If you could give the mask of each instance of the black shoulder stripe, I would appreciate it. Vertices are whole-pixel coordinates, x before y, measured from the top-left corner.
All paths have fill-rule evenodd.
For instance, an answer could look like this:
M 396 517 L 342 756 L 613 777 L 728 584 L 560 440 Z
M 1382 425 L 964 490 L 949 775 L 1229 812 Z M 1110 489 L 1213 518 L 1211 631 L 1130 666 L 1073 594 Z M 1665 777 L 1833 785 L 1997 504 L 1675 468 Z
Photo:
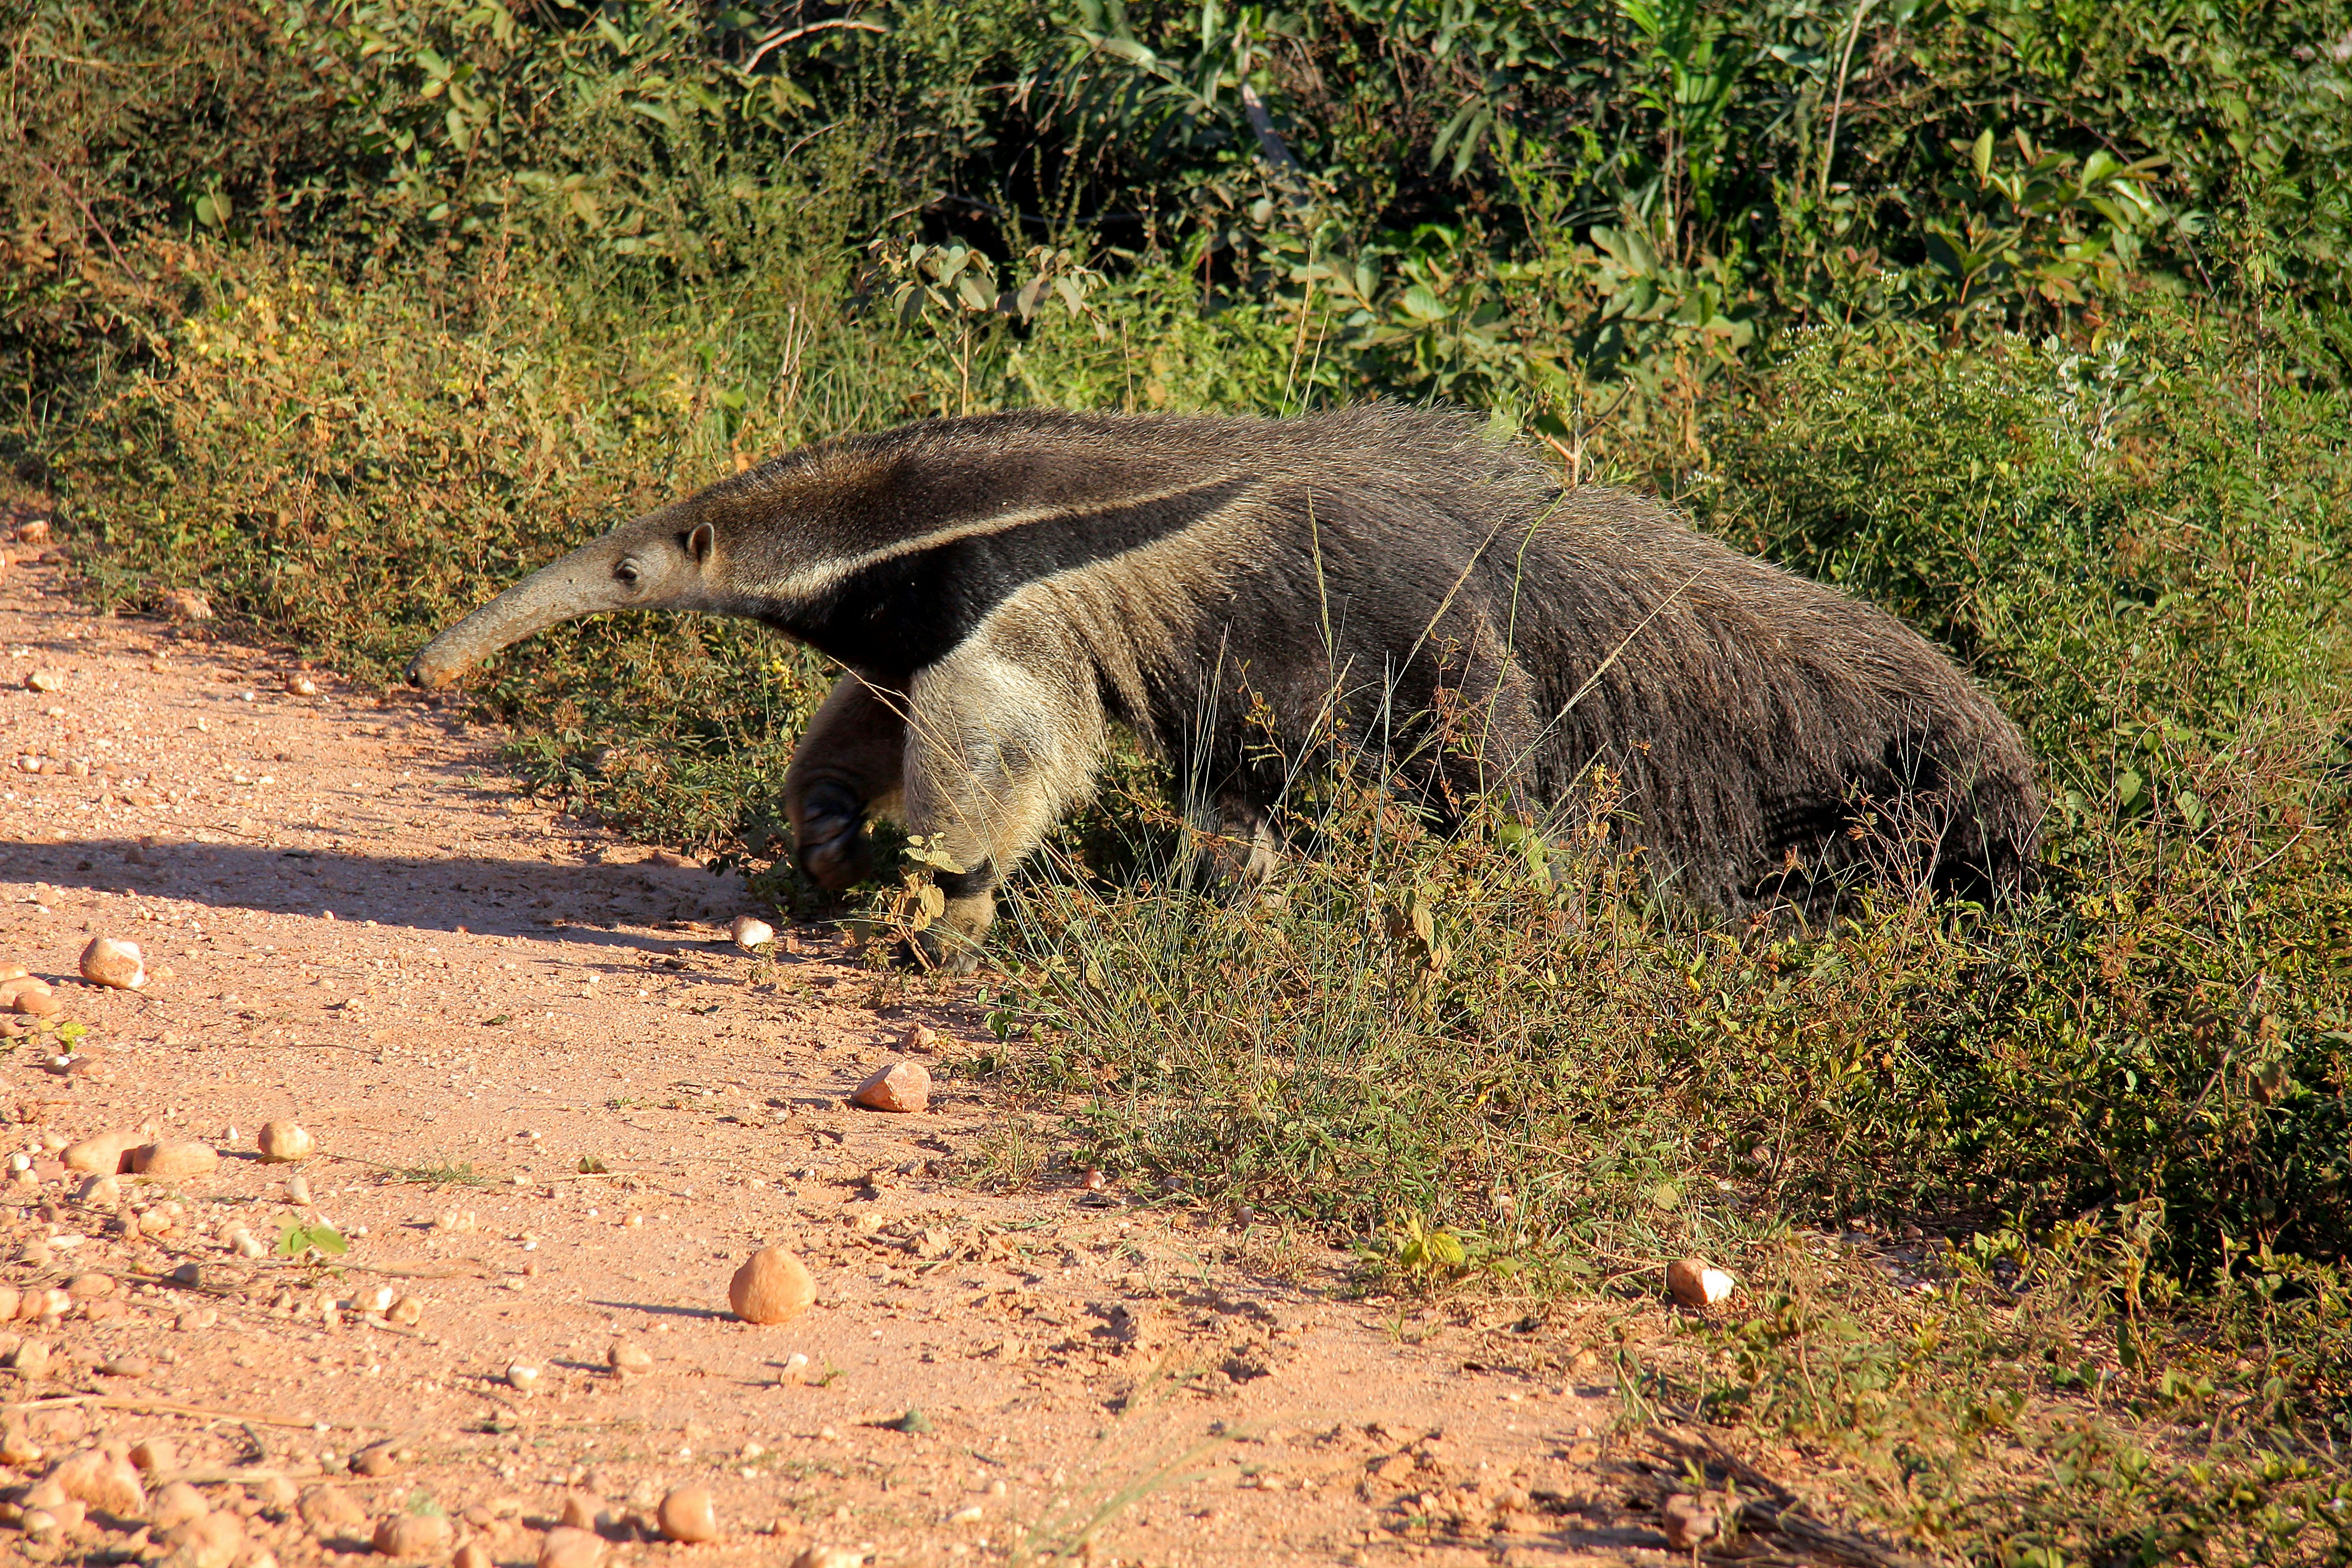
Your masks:
M 1032 583 L 1103 562 L 1182 531 L 1231 502 L 1256 481 L 1237 476 L 1130 504 L 1088 508 L 1000 531 L 952 537 L 939 545 L 878 560 L 854 571 L 803 604 L 781 607 L 772 621 L 822 651 L 858 669 L 905 674 L 935 662 L 965 640 L 1002 603 Z

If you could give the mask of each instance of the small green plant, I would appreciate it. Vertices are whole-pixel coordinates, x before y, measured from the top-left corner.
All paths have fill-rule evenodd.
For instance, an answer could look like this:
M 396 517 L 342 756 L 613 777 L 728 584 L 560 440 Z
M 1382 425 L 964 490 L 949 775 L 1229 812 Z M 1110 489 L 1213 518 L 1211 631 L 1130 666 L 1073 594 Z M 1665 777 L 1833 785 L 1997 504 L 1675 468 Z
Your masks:
M 341 1233 L 326 1223 L 290 1221 L 281 1227 L 275 1251 L 278 1256 L 297 1260 L 313 1256 L 340 1257 L 348 1252 L 348 1243 Z
M 469 1162 L 444 1162 L 400 1168 L 397 1173 L 399 1181 L 414 1184 L 478 1186 L 491 1184 L 488 1178 L 478 1173 Z

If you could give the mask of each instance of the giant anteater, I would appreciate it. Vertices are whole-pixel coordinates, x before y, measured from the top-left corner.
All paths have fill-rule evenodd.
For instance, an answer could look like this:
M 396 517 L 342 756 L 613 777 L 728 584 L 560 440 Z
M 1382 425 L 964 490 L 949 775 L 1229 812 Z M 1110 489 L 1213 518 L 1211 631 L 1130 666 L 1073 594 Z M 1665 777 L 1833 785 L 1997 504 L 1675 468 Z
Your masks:
M 799 745 L 784 785 L 801 865 L 821 884 L 845 888 L 865 871 L 868 816 L 892 816 L 963 868 L 940 875 L 948 907 L 922 941 L 930 961 L 966 967 L 994 911 L 993 887 L 1091 785 L 1115 720 L 1171 762 L 1261 869 L 1288 760 L 1331 734 L 1381 751 L 1403 785 L 1443 819 L 1480 794 L 1528 816 L 1575 806 L 1582 780 L 1605 768 L 1655 873 L 1693 904 L 1735 912 L 1883 859 L 1891 823 L 1922 879 L 1983 889 L 2016 879 L 2033 853 L 2042 803 L 2021 735 L 1943 653 L 1888 615 L 1699 535 L 1658 503 L 1612 488 L 1568 488 L 1463 411 L 1377 405 L 1285 420 L 1021 412 L 929 421 L 798 448 L 617 529 L 529 577 L 432 641 L 408 668 L 412 682 L 439 688 L 485 655 L 553 623 L 598 612 L 652 607 L 753 617 L 847 667 Z

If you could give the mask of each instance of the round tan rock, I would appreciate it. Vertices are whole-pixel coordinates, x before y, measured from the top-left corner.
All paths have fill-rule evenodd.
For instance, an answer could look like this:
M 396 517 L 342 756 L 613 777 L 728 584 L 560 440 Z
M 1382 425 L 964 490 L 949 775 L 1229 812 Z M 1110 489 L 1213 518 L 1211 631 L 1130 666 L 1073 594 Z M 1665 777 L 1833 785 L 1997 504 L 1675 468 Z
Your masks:
M 217 1154 L 209 1145 L 192 1140 L 165 1140 L 140 1146 L 131 1152 L 131 1166 L 133 1173 L 159 1179 L 174 1180 L 211 1173 L 217 1166 Z
M 126 1459 L 98 1450 L 86 1450 L 61 1460 L 47 1477 L 68 1495 L 104 1513 L 126 1518 L 145 1512 L 145 1495 L 138 1472 Z
M 669 1541 L 691 1543 L 715 1540 L 719 1532 L 711 1493 L 707 1487 L 689 1486 L 671 1489 L 660 1501 L 657 1517 L 663 1533 Z
M 15 983 L 9 1004 L 13 1010 L 19 1014 L 37 1017 L 55 1016 L 63 1010 L 64 1003 L 45 982 L 33 981 Z
M 787 1322 L 803 1313 L 814 1300 L 814 1283 L 809 1270 L 793 1254 L 777 1246 L 756 1252 L 734 1275 L 730 1285 L 730 1302 L 737 1318 L 754 1324 L 771 1325 Z
M 878 1110 L 908 1113 L 924 1111 L 930 1089 L 930 1074 L 920 1063 L 900 1060 L 877 1070 L 860 1084 L 852 1097 L 856 1104 Z
M 560 1524 L 576 1529 L 593 1531 L 598 1514 L 603 1507 L 602 1500 L 591 1493 L 575 1489 L 565 1493 L 560 1512 Z
M 489 1552 L 479 1542 L 468 1541 L 458 1548 L 452 1561 L 452 1568 L 495 1568 L 495 1563 Z
M 164 1487 L 156 1496 L 150 1519 L 151 1527 L 157 1531 L 167 1531 L 190 1521 L 201 1518 L 211 1512 L 210 1503 L 199 1490 L 186 1481 L 174 1481 Z
M 566 1526 L 559 1526 L 550 1531 L 544 1540 L 537 1562 L 540 1568 L 599 1568 L 604 1554 L 604 1542 L 594 1531 Z
M 655 1364 L 655 1358 L 643 1345 L 634 1341 L 614 1340 L 608 1349 L 607 1357 L 608 1366 L 617 1374 L 625 1376 L 640 1375 L 650 1372 Z
M 450 1552 L 454 1531 L 450 1521 L 442 1514 L 401 1513 L 380 1521 L 373 1533 L 373 1544 L 378 1554 L 401 1559 L 440 1558 Z
M 337 1486 L 314 1486 L 303 1493 L 297 1508 L 300 1518 L 315 1537 L 321 1539 L 358 1539 L 368 1530 L 368 1515 L 359 1502 Z
M 740 915 L 732 921 L 730 932 L 733 942 L 748 952 L 775 942 L 775 930 L 767 922 L 751 915 Z
M 83 978 L 94 984 L 118 989 L 138 989 L 144 986 L 147 980 L 142 951 L 136 943 L 103 936 L 91 939 L 80 954 L 79 966 Z
M 177 1468 L 179 1464 L 178 1450 L 171 1438 L 158 1436 L 142 1439 L 130 1448 L 128 1458 L 134 1466 L 145 1472 L 167 1471 Z
M 68 1170 L 98 1175 L 112 1176 L 129 1169 L 128 1156 L 131 1151 L 147 1141 L 145 1136 L 136 1131 L 109 1130 L 68 1145 L 60 1155 Z
M 10 1365 L 21 1374 L 29 1379 L 41 1377 L 47 1374 L 52 1360 L 52 1349 L 47 1342 L 39 1340 L 26 1340 L 18 1345 L 9 1359 Z
M 813 1545 L 805 1549 L 793 1559 L 791 1568 L 861 1568 L 866 1561 L 866 1553 L 856 1549 L 835 1546 Z
M 247 1543 L 242 1522 L 236 1514 L 217 1511 L 205 1514 L 164 1533 L 163 1540 L 170 1553 L 163 1560 L 164 1568 L 231 1568 L 246 1552 Z
M 66 1288 L 69 1295 L 79 1300 L 110 1295 L 116 1289 L 116 1281 L 112 1276 L 101 1273 L 84 1273 L 72 1278 Z
M 1731 1275 L 1713 1267 L 1701 1258 L 1685 1258 L 1673 1262 L 1666 1270 L 1666 1282 L 1669 1292 L 1676 1302 L 1687 1308 L 1700 1310 L 1727 1300 L 1736 1292 L 1737 1285 Z
M 258 1151 L 265 1163 L 288 1163 L 306 1159 L 315 1152 L 315 1139 L 307 1130 L 290 1120 L 278 1120 L 264 1124 L 258 1132 L 257 1142 Z

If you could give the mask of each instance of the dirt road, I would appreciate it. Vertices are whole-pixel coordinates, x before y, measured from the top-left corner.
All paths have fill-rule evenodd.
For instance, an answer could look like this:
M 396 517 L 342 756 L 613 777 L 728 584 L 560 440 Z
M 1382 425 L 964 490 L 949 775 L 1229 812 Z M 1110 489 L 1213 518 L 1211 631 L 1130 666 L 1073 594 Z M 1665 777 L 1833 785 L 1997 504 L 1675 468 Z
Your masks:
M 569 1504 L 603 1543 L 554 1538 L 610 1563 L 790 1563 L 814 1545 L 879 1563 L 1052 1560 L 1155 1563 L 1667 1561 L 1601 1450 L 1617 1405 L 1596 1357 L 1509 1304 L 1430 1310 L 1350 1297 L 1342 1258 L 1117 1182 L 1098 1189 L 1040 1152 L 1053 1130 L 955 1070 L 980 1029 L 961 986 L 877 979 L 825 931 L 791 931 L 771 959 L 726 940 L 741 893 L 714 876 L 530 806 L 499 773 L 494 737 L 402 695 L 380 700 L 320 673 L 304 696 L 283 658 L 152 620 L 100 617 L 73 604 L 55 565 L 17 566 L 0 585 L 0 960 L 50 981 L 79 1040 L 45 1031 L 8 1043 L 0 1088 L 15 1173 L 0 1173 L 0 1279 L 27 1303 L 0 1341 L 14 1520 L 0 1509 L 0 1560 L 97 1562 L 137 1556 L 293 1565 L 367 1551 L 379 1522 L 407 1517 L 418 1556 L 536 1563 Z M 163 1440 L 136 1507 L 74 1509 L 29 1488 L 68 1455 Z M 753 1328 L 726 1310 L 735 1268 L 770 1243 L 797 1251 L 816 1276 L 815 1307 L 790 1324 Z M 63 1168 L 65 1145 L 110 1129 L 215 1149 L 210 1173 L 100 1179 Z M 851 1109 L 845 1097 L 919 1025 L 935 1031 L 931 1109 L 898 1115 Z M 84 985 L 76 958 L 95 934 L 138 942 L 152 978 L 136 993 Z M 707 1545 L 658 1542 L 647 1523 L 667 1491 L 708 1487 L 720 1531 Z M 307 1128 L 320 1152 L 299 1165 L 263 1163 L 255 1131 L 278 1118 Z M 279 1257 L 331 1225 L 348 1252 Z M 648 1353 L 649 1371 L 610 1371 L 616 1342 Z M 199 1505 L 219 1523 L 163 1524 Z

